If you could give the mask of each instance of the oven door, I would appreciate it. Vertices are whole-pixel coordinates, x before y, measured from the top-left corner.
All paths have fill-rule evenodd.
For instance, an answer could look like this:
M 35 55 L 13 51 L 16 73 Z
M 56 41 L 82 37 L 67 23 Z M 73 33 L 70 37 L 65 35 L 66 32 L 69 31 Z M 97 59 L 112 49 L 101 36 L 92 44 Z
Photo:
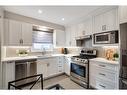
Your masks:
M 110 42 L 110 33 L 101 33 L 99 34 L 95 34 L 94 37 L 95 44 L 109 44 Z
M 71 76 L 85 82 L 88 82 L 88 64 L 79 64 L 72 62 L 71 65 Z

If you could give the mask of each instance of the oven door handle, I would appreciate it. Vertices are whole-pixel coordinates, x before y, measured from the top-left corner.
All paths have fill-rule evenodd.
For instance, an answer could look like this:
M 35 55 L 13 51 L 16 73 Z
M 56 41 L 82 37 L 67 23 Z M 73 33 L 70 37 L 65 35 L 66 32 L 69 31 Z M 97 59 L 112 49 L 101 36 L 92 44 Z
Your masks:
M 73 64 L 77 64 L 75 65 L 85 66 L 85 67 L 89 64 L 84 64 L 73 62 L 70 63 Z

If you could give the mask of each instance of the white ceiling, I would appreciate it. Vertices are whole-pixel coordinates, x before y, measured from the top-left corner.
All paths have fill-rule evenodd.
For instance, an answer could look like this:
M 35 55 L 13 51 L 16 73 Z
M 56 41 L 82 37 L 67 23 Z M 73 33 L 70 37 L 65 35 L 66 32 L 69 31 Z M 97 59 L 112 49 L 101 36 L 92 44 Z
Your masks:
M 34 18 L 41 20 L 42 20 L 58 24 L 66 26 L 64 25 L 66 25 L 72 22 L 76 21 L 80 18 L 87 16 L 88 14 L 92 12 L 98 8 L 100 8 L 100 6 L 4 6 L 4 9 L 11 12 L 26 16 Z M 38 9 L 42 10 L 43 11 L 42 14 L 40 14 L 38 13 Z M 65 18 L 65 20 L 64 21 L 60 19 Z

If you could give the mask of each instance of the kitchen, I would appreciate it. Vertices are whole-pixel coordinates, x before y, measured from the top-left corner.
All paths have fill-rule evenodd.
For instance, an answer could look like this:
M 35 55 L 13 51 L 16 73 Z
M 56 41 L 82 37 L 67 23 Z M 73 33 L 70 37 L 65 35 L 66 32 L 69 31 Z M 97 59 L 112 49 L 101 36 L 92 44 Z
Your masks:
M 123 60 L 127 59 L 122 59 L 122 55 L 120 50 L 126 49 L 126 34 L 127 10 L 127 6 L 65 6 L 40 6 L 42 7 L 35 6 L 2 6 L 0 10 L 0 15 L 1 47 L 1 53 L 0 76 L 0 89 L 8 89 L 9 83 L 16 80 L 30 76 L 38 74 L 43 74 L 42 80 L 39 83 L 43 82 L 43 87 L 37 88 L 38 89 L 73 89 L 99 89 L 97 90 L 106 89 L 112 90 L 115 89 L 127 89 L 126 78 L 126 63 L 125 66 L 125 70 L 121 69 Z M 125 76 L 119 77 L 119 75 L 122 75 L 119 70 L 125 71 Z M 15 85 L 20 85 L 29 81 L 23 81 L 18 83 L 15 83 Z M 45 14 L 46 11 L 49 11 L 49 13 Z M 64 13 L 64 16 L 59 15 Z M 60 18 L 57 19 L 58 15 Z

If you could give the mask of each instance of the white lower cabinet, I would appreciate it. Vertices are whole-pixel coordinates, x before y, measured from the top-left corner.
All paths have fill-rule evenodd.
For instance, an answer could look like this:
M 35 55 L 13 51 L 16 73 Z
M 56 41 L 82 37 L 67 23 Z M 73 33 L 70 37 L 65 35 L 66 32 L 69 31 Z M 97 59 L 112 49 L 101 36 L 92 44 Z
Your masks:
M 64 64 L 64 70 L 66 74 L 70 76 L 70 72 L 71 64 L 71 57 L 64 57 L 64 61 L 65 59 Z
M 47 59 L 38 59 L 37 62 L 37 74 L 43 74 L 43 77 L 46 78 L 47 76 L 47 67 L 48 63 Z
M 41 60 L 41 58 L 37 60 L 37 74 L 43 74 L 44 79 L 50 77 L 51 77 L 58 74 L 63 73 L 64 69 L 63 66 L 63 62 L 62 57 L 52 57 L 48 58 L 42 58 Z
M 10 61 L 6 62 L 1 63 L 4 65 L 2 65 L 4 69 L 3 69 L 2 73 L 3 71 L 3 78 L 2 79 L 3 83 L 2 86 L 3 84 L 3 89 L 8 89 L 8 82 L 15 80 L 15 62 L 13 61 L 8 62 Z
M 119 71 L 118 67 L 119 69 L 118 65 L 107 63 L 92 61 L 90 61 L 90 78 L 89 76 L 90 80 L 90 86 L 94 87 L 92 88 L 101 89 L 118 89 L 118 77 L 119 73 L 117 72 Z

